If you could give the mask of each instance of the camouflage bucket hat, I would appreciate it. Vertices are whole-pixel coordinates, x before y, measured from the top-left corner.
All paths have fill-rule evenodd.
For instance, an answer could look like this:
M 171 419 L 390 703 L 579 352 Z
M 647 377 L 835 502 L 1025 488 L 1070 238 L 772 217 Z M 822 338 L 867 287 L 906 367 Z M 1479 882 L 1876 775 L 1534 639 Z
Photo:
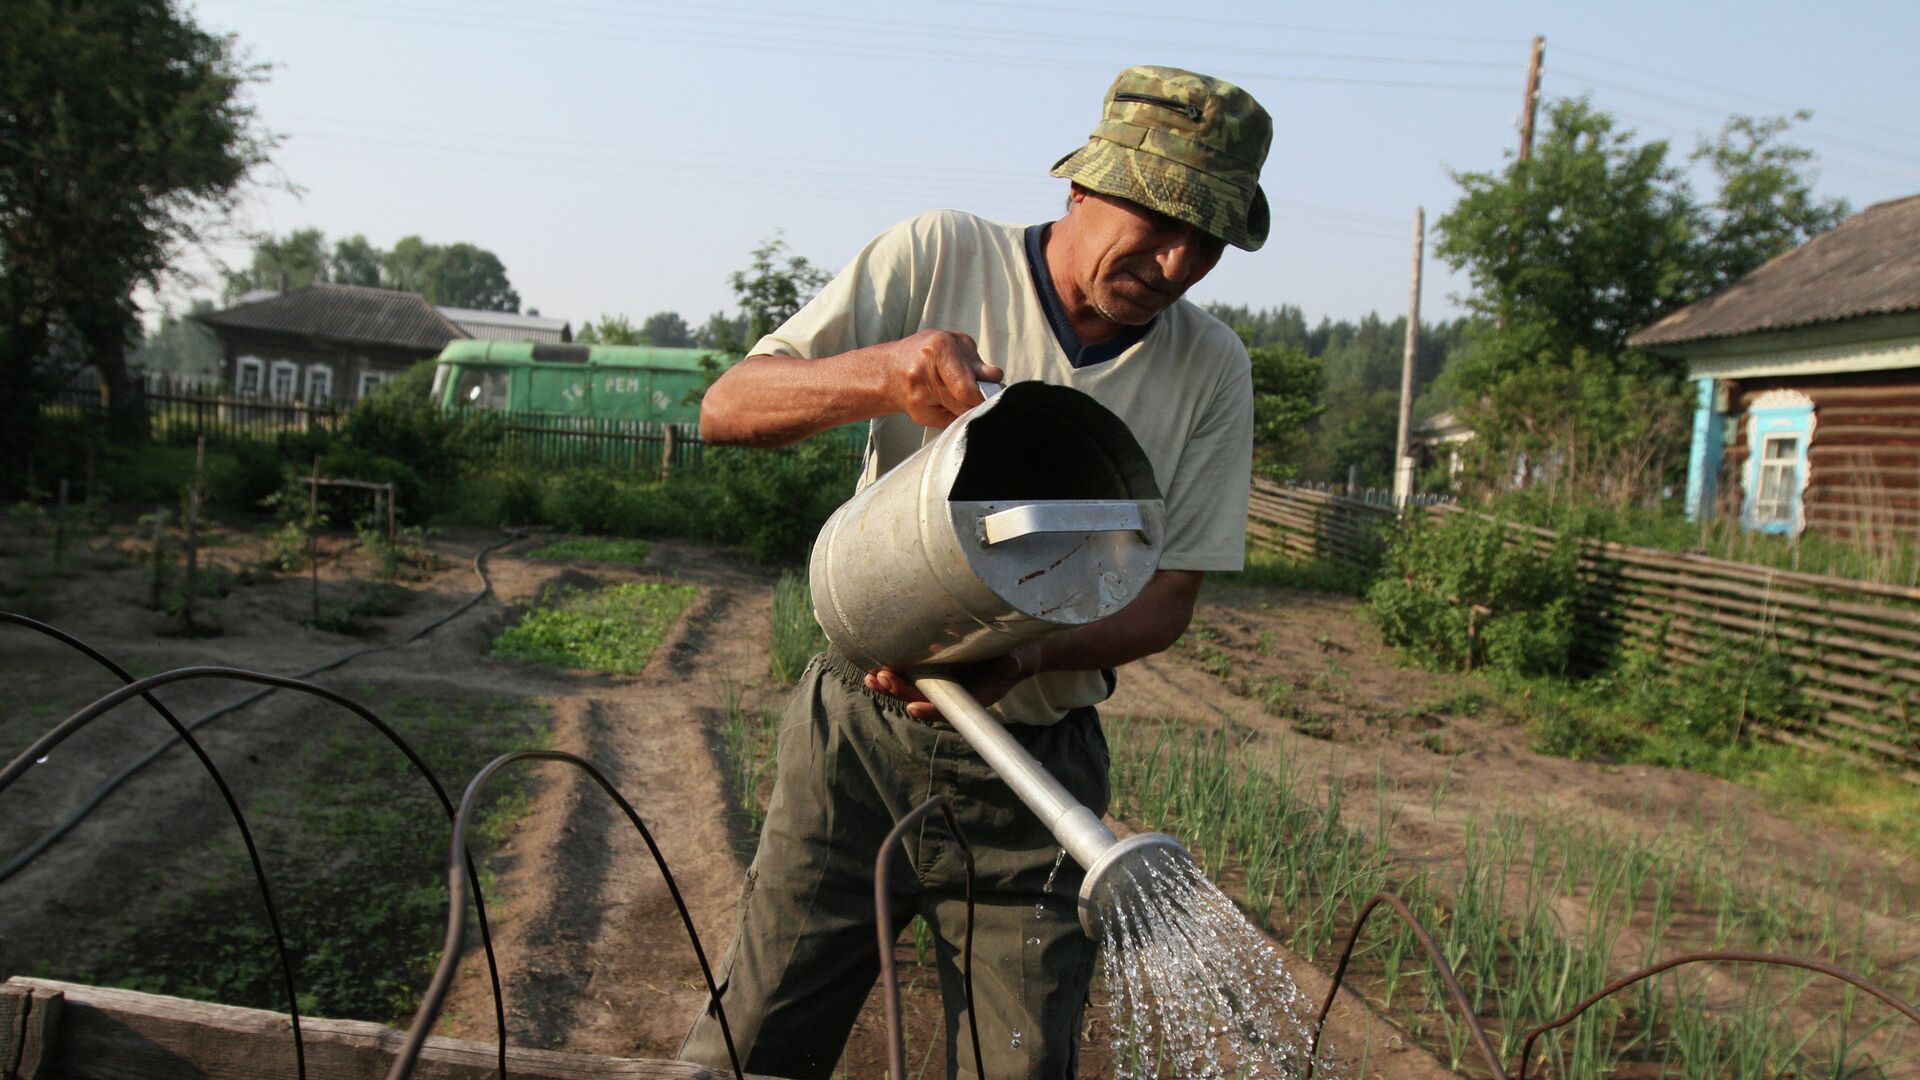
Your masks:
M 1134 66 L 1122 72 L 1106 94 L 1103 117 L 1086 144 L 1055 163 L 1050 175 L 1070 179 L 1093 191 L 1130 200 L 1190 224 L 1249 252 L 1263 246 L 1270 228 L 1270 210 L 1257 180 L 1271 141 L 1271 121 L 1265 110 L 1244 89 L 1213 78 L 1172 67 Z

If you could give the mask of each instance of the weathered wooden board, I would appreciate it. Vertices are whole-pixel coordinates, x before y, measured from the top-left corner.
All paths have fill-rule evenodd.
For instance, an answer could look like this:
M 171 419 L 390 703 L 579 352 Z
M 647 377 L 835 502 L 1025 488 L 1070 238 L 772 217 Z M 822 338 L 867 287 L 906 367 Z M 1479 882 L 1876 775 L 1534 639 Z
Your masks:
M 290 1023 L 284 1014 L 48 980 L 15 977 L 0 986 L 0 1076 L 9 1065 L 20 1069 L 21 1080 L 267 1080 L 298 1075 Z M 302 1018 L 308 1080 L 381 1080 L 404 1041 L 404 1032 L 369 1022 Z M 508 1074 L 516 1080 L 723 1080 L 732 1074 L 682 1062 L 617 1058 L 509 1048 Z M 420 1080 L 489 1080 L 497 1075 L 497 1050 L 493 1044 L 431 1036 L 412 1075 Z

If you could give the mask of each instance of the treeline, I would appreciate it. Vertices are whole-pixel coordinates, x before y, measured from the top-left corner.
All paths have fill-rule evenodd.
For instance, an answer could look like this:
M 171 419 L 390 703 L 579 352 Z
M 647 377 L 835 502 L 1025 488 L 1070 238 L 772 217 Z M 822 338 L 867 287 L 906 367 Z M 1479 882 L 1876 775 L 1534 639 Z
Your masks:
M 1310 325 L 1300 307 L 1289 305 L 1261 309 L 1216 303 L 1206 309 L 1239 332 L 1253 355 L 1256 398 L 1256 458 L 1262 471 L 1271 475 L 1318 481 L 1345 482 L 1355 466 L 1363 485 L 1382 487 L 1391 485 L 1407 321 L 1404 315 L 1388 321 L 1371 312 L 1356 322 L 1324 318 Z M 1463 318 L 1422 324 L 1415 365 L 1415 422 L 1452 405 L 1442 375 L 1449 357 L 1465 344 L 1469 321 Z

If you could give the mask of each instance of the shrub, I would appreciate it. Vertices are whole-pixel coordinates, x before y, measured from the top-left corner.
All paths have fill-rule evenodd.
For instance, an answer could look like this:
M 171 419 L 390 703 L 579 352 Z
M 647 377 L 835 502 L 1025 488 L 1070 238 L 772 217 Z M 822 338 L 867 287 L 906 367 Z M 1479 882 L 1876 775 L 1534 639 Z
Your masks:
M 1564 536 L 1550 554 L 1541 554 L 1529 542 L 1510 543 L 1507 524 L 1475 514 L 1456 514 L 1436 523 L 1414 515 L 1390 538 L 1382 577 L 1368 592 L 1368 613 L 1389 643 L 1439 668 L 1469 670 L 1488 665 L 1524 675 L 1564 672 L 1573 650 L 1574 601 L 1578 588 L 1572 539 Z
M 745 545 L 757 560 L 764 562 L 794 561 L 803 558 L 825 520 L 851 494 L 858 472 L 857 460 L 848 453 L 844 440 L 822 435 L 793 447 L 770 451 L 721 447 L 709 452 L 706 462 L 722 500 L 713 538 Z

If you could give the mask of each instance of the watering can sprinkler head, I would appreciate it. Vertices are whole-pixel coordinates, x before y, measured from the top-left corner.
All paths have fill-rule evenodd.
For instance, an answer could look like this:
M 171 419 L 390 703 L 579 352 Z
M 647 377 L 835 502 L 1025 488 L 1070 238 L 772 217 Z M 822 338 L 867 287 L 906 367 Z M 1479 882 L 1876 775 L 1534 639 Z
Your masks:
M 1089 866 L 1078 896 L 1078 913 L 1084 932 L 1097 942 L 1108 929 L 1108 924 L 1123 907 L 1137 910 L 1153 896 L 1193 873 L 1194 861 L 1185 847 L 1172 837 L 1160 832 L 1147 832 L 1116 841 Z

